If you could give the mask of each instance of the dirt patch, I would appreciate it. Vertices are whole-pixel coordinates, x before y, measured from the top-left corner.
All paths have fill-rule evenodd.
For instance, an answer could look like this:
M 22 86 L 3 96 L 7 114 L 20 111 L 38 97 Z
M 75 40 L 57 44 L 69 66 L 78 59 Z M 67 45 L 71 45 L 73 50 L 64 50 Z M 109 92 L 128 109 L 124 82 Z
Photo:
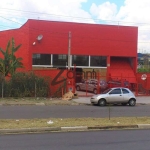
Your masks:
M 62 98 L 15 98 L 17 99 L 13 98 L 2 98 L 4 99 L 0 99 L 0 105 L 39 105 L 37 104 L 41 105 L 39 104 L 50 105 L 78 105 L 78 103 L 72 100 L 62 100 Z

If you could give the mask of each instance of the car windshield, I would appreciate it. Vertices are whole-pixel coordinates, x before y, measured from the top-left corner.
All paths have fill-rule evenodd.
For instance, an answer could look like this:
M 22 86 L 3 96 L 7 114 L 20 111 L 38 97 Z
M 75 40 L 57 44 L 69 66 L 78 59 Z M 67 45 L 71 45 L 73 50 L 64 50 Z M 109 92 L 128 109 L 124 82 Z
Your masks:
M 101 94 L 106 94 L 107 93 L 111 90 L 113 89 L 110 88 L 106 90 Z

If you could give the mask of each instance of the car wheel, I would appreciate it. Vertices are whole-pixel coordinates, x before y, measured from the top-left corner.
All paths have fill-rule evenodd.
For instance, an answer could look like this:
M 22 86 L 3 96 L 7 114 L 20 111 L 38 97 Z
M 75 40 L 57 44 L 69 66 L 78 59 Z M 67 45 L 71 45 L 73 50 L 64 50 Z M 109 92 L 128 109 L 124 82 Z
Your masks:
M 95 94 L 97 94 L 97 89 L 94 89 L 93 92 Z
M 76 86 L 76 90 L 79 91 L 80 91 L 80 87 L 78 86 Z
M 105 99 L 101 99 L 98 101 L 98 105 L 101 106 L 105 106 L 106 104 L 106 100 Z
M 136 100 L 134 99 L 130 99 L 128 103 L 129 103 L 129 106 L 135 106 L 136 104 Z
M 126 106 L 128 104 L 126 103 L 120 103 L 124 106 Z

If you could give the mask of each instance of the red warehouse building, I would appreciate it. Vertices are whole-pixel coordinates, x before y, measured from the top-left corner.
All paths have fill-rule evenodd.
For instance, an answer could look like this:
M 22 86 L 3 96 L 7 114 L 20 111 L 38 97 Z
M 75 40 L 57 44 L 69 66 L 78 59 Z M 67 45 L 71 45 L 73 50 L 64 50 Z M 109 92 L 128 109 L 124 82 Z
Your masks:
M 113 78 L 122 78 L 127 80 L 132 83 L 136 82 L 137 54 L 137 48 L 138 28 L 136 27 L 115 25 L 89 24 L 82 23 L 62 22 L 53 21 L 33 20 L 28 20 L 23 26 L 17 29 L 2 31 L 0 33 L 0 47 L 5 48 L 7 43 L 13 36 L 17 45 L 22 44 L 16 55 L 23 58 L 23 63 L 25 67 L 21 70 L 25 71 L 29 71 L 34 70 L 38 71 L 42 74 L 51 76 L 55 77 L 58 72 L 58 69 L 63 68 L 74 67 L 78 70 L 82 70 L 83 73 L 87 72 L 86 77 L 88 77 L 88 72 L 91 71 L 99 72 L 101 77 L 106 79 Z

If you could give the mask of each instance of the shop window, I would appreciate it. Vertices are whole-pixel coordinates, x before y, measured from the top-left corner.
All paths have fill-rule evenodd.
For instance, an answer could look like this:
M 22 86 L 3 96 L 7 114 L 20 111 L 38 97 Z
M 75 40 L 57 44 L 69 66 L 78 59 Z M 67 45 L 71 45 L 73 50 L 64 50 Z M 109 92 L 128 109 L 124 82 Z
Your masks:
M 58 55 L 58 59 L 62 60 L 66 60 L 67 59 L 67 55 Z
M 35 65 L 51 65 L 51 54 L 33 54 L 32 57 L 32 64 Z
M 106 67 L 107 61 L 107 60 L 106 56 L 91 56 L 90 59 L 90 66 L 101 67 Z
M 54 54 L 53 57 L 53 66 L 58 66 L 56 67 L 62 66 L 66 66 L 68 61 L 68 56 L 66 55 L 61 54 L 57 55 L 59 54 Z
M 89 56 L 75 55 L 73 55 L 72 58 L 72 65 L 81 66 L 89 66 Z

